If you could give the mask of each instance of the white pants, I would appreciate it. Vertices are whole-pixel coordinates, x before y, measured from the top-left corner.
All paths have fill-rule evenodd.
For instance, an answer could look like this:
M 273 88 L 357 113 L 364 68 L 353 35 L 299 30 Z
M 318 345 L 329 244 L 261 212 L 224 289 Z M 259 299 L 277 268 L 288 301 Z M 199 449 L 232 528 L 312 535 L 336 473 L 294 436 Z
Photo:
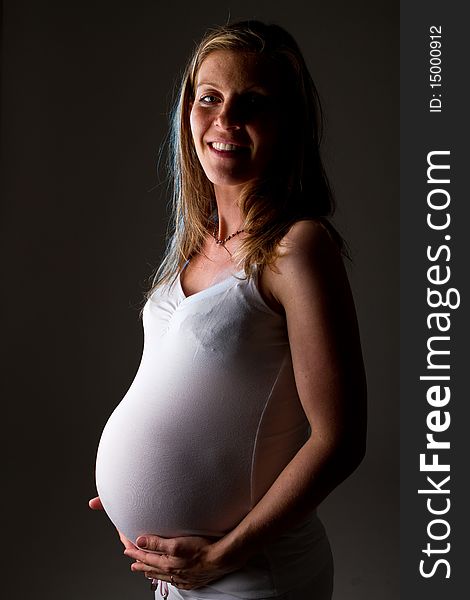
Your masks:
M 330 562 L 323 570 L 307 583 L 300 586 L 288 592 L 278 595 L 274 595 L 257 600 L 331 600 L 333 589 L 333 566 Z M 222 593 L 215 590 L 211 591 L 206 586 L 203 595 L 199 595 L 197 589 L 188 591 L 184 590 L 178 590 L 176 586 L 168 585 L 169 594 L 166 600 L 245 600 L 246 596 L 235 596 L 231 594 Z M 163 600 L 159 590 L 155 591 L 155 600 Z

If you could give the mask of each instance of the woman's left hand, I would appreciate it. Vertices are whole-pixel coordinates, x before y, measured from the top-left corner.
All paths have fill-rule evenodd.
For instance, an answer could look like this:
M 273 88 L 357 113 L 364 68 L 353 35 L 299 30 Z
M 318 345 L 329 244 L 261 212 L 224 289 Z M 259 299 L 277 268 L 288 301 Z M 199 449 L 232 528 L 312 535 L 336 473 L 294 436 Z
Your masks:
M 230 561 L 220 553 L 218 541 L 214 541 L 207 538 L 195 536 L 182 537 L 169 539 L 151 535 L 138 537 L 136 549 L 126 548 L 125 555 L 136 560 L 131 566 L 132 572 L 142 572 L 148 579 L 157 579 L 171 583 L 179 588 L 188 590 L 205 585 L 240 567 L 234 560 Z

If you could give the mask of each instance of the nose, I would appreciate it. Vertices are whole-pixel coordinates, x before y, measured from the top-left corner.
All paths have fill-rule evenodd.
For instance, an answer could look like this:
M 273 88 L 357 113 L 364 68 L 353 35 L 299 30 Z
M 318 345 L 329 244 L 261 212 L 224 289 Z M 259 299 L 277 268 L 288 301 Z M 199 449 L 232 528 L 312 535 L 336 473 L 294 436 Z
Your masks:
M 229 101 L 225 101 L 218 112 L 216 117 L 215 124 L 219 128 L 228 130 L 239 129 L 242 123 L 242 114 L 239 107 L 236 101 L 231 100 Z

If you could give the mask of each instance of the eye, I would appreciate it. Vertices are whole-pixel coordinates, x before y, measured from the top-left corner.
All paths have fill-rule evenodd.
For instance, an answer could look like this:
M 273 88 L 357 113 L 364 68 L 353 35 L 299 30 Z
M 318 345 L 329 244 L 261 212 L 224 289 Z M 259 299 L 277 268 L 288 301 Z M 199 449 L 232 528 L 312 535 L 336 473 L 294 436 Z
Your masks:
M 203 105 L 211 105 L 217 103 L 218 99 L 216 95 L 210 94 L 204 94 L 199 98 L 199 102 Z
M 256 110 L 261 110 L 266 108 L 269 104 L 269 97 L 263 94 L 255 93 L 250 93 L 245 96 L 244 100 L 244 104 L 247 109 Z
M 253 93 L 254 94 L 247 94 L 246 97 L 247 102 L 251 104 L 255 104 L 262 101 L 263 97 L 261 95 Z

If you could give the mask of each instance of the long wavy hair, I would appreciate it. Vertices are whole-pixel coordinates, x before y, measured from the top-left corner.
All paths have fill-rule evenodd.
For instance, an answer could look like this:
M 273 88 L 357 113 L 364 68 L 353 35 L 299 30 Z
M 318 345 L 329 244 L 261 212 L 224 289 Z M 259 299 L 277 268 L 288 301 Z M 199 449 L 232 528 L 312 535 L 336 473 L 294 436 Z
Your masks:
M 279 243 L 294 222 L 304 219 L 315 219 L 323 224 L 343 251 L 344 245 L 342 238 L 328 220 L 334 210 L 334 202 L 330 186 L 321 161 L 319 149 L 322 136 L 322 111 L 317 91 L 299 48 L 292 36 L 280 26 L 253 20 L 224 25 L 208 30 L 194 51 L 184 71 L 178 96 L 172 113 L 168 149 L 168 166 L 172 188 L 172 209 L 167 238 L 167 248 L 160 266 L 152 278 L 152 285 L 147 297 L 160 285 L 174 281 L 187 260 L 201 250 L 209 230 L 217 221 L 216 203 L 213 185 L 206 176 L 197 156 L 190 129 L 190 108 L 195 96 L 196 79 L 201 64 L 211 52 L 225 50 L 261 55 L 274 65 L 285 90 L 285 100 L 294 115 L 292 123 L 285 123 L 284 134 L 287 138 L 276 149 L 276 157 L 263 177 L 246 185 L 240 200 L 240 207 L 244 220 L 244 229 L 247 234 L 233 256 L 234 262 L 243 266 L 247 276 L 251 278 L 255 267 L 260 268 L 273 264 L 278 254 Z

